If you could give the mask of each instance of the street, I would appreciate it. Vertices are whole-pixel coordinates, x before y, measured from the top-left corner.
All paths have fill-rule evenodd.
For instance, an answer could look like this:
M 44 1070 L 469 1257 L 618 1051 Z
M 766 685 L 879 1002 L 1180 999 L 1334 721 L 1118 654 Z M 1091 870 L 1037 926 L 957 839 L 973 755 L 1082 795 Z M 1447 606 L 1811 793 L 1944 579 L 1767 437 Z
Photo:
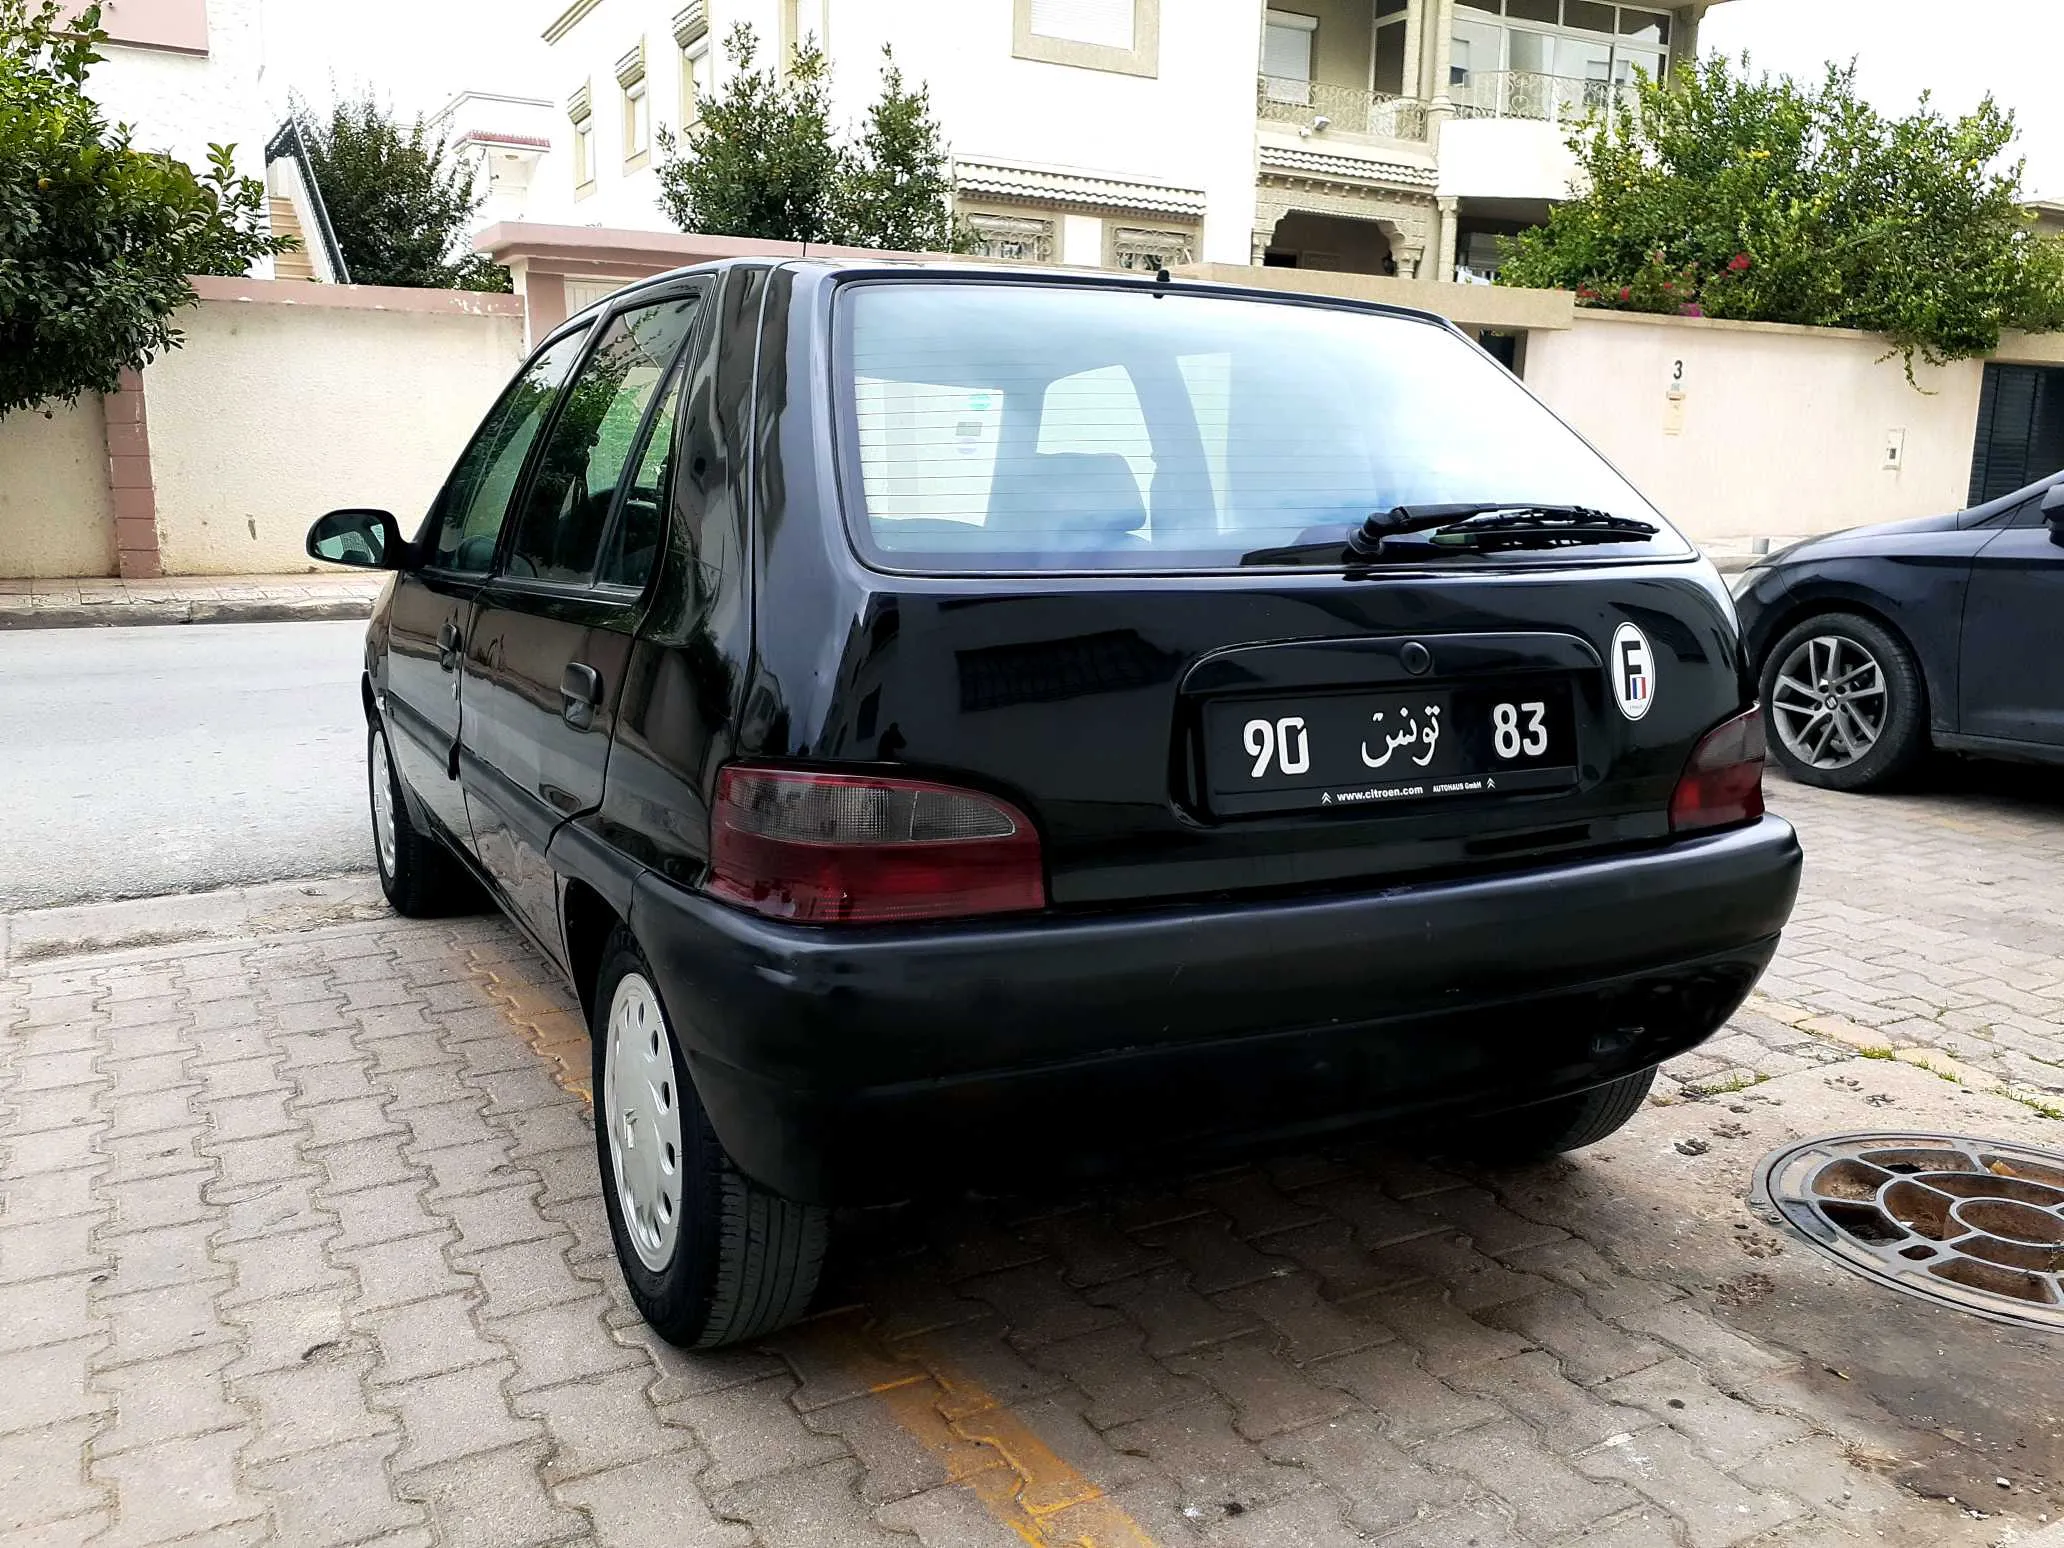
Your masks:
M 364 812 L 364 720 L 356 687 L 365 628 L 361 621 L 173 627 L 0 631 L 0 723 L 8 727 L 0 771 L 0 910 L 190 891 L 367 869 L 373 861 Z
M 1409 1544 L 1976 1548 L 2037 1543 L 2064 1503 L 2057 1335 L 1998 1326 L 1852 1278 L 1748 1206 L 1757 1159 L 1801 1135 L 1893 1127 L 2055 1147 L 2064 1106 L 2064 808 L 2039 773 L 1950 770 L 1915 794 L 1871 800 L 1771 784 L 1809 849 L 1806 889 L 1776 966 L 1727 1031 L 1669 1067 L 1653 1101 L 1619 1136 L 1567 1160 L 1515 1170 L 1362 1143 L 1105 1190 L 859 1217 L 842 1224 L 818 1317 L 755 1348 L 693 1356 L 655 1342 L 627 1301 L 601 1210 L 581 1018 L 550 970 L 494 915 L 412 924 L 388 915 L 364 866 L 352 625 L 0 636 L 8 708 L 56 801 L 20 761 L 8 763 L 10 913 L 0 917 L 0 1384 L 0 1541 L 381 1543 L 706 1544 L 767 1548 Z M 22 900 L 108 896 L 191 879 L 175 845 L 234 892 L 23 910 Z M 100 777 L 146 804 L 132 831 L 91 832 Z M 361 874 L 324 882 L 251 882 L 343 867 Z M 1063 1125 L 1000 1143 L 1067 1144 Z M 88 735 L 114 735 L 117 759 L 92 756 Z

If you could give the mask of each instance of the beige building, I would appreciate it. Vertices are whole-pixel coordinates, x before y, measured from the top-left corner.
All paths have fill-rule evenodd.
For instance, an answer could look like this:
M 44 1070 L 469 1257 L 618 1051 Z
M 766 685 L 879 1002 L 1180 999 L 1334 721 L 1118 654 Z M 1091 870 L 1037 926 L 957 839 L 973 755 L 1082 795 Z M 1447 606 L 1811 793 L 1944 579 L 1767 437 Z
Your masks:
M 1575 172 L 1563 142 L 1571 120 L 1629 91 L 1637 71 L 1656 73 L 1696 54 L 1699 19 L 1717 0 L 1276 0 L 958 0 L 951 6 L 863 0 L 571 0 L 542 28 L 557 94 L 527 149 L 502 142 L 483 160 L 500 222 L 669 230 L 657 200 L 661 131 L 693 126 L 696 96 L 720 87 L 731 67 L 723 42 L 737 22 L 753 27 L 766 61 L 808 38 L 830 57 L 834 120 L 855 124 L 876 92 L 882 48 L 890 46 L 908 78 L 926 84 L 953 155 L 957 206 L 990 257 L 1113 267 L 1208 261 L 1427 278 L 1486 280 L 1497 266 L 1497 237 L 1541 220 Z

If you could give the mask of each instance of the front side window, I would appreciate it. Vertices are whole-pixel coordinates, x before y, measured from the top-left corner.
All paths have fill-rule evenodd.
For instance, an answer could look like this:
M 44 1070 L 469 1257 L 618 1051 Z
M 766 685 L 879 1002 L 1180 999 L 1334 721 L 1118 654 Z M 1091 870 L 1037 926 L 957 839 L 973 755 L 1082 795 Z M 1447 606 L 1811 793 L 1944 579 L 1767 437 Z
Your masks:
M 857 283 L 842 294 L 837 318 L 852 377 L 845 433 L 857 478 L 848 511 L 861 551 L 890 567 L 933 571 L 1228 568 L 1264 549 L 1341 540 L 1370 514 L 1403 505 L 1491 502 L 1581 505 L 1661 524 L 1652 506 L 1491 359 L 1445 328 L 1415 318 L 1341 308 L 1131 288 L 982 283 Z M 1613 555 L 1689 552 L 1667 527 L 1651 542 L 1615 546 Z
M 1310 104 L 1313 73 L 1313 58 L 1317 21 L 1311 16 L 1270 9 L 1266 14 L 1263 54 L 1263 73 L 1269 100 L 1300 105 Z
M 498 402 L 461 457 L 419 543 L 427 550 L 430 566 L 458 574 L 484 575 L 491 569 L 497 541 L 522 469 L 586 337 L 582 332 L 560 339 L 536 356 Z
M 689 296 L 627 312 L 609 322 L 593 352 L 574 379 L 540 453 L 532 482 L 521 504 L 505 572 L 519 578 L 586 586 L 594 580 L 620 484 L 637 451 L 647 412 L 688 335 L 699 297 Z

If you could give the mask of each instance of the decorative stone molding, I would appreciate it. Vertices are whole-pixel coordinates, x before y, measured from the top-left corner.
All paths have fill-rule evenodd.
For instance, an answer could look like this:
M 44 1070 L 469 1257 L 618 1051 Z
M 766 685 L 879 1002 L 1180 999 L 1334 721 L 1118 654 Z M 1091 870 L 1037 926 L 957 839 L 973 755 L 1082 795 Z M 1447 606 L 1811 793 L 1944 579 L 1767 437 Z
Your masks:
M 1425 277 L 1422 270 L 1438 229 L 1437 206 L 1431 193 L 1309 176 L 1295 177 L 1265 172 L 1258 183 L 1252 257 L 1259 266 L 1280 219 L 1295 211 L 1375 222 L 1387 232 L 1400 276 Z
M 1198 232 L 1192 227 L 1141 227 L 1114 221 L 1106 221 L 1105 267 L 1129 271 L 1151 273 L 1162 268 L 1174 268 L 1194 262 Z
M 647 72 L 645 43 L 642 37 L 635 47 L 620 58 L 615 67 L 616 77 L 620 85 L 627 89 L 645 77 Z
M 590 84 L 584 83 L 568 100 L 567 109 L 568 117 L 576 123 L 592 117 L 592 93 Z
M 974 238 L 976 254 L 993 259 L 1038 264 L 1052 263 L 1055 259 L 1057 247 L 1057 224 L 1055 220 L 1036 216 L 964 209 L 959 213 Z
M 1204 191 L 1007 162 L 956 158 L 952 170 L 957 191 L 1017 203 L 1050 205 L 1080 210 L 1142 211 L 1201 219 L 1205 208 Z
M 706 37 L 709 31 L 709 24 L 706 0 L 694 0 L 674 16 L 672 30 L 678 47 L 684 50 L 689 48 Z

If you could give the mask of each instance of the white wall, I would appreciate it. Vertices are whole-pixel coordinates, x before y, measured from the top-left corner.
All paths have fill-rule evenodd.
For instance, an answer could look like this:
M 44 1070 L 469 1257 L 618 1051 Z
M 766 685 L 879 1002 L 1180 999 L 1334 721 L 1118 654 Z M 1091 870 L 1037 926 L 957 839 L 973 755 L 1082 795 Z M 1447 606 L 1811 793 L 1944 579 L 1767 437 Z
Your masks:
M 1977 361 L 1916 370 L 1921 391 L 1908 384 L 1901 362 L 1878 336 L 1840 331 L 1578 310 L 1574 328 L 1528 334 L 1524 372 L 1527 385 L 1587 437 L 1692 538 L 1792 537 L 1859 524 L 1961 509 L 1967 500 L 1983 366 Z M 1884 467 L 1888 432 L 1905 432 L 1899 468 Z M 1670 396 L 1679 361 L 1683 362 L 1682 397 Z
M 115 565 L 115 533 L 102 408 L 99 398 L 90 395 L 73 408 L 54 408 L 50 416 L 20 410 L 0 420 L 0 579 L 111 575 Z
M 207 0 L 208 53 L 201 55 L 110 43 L 89 77 L 88 90 L 111 120 L 132 125 L 138 148 L 169 153 L 199 170 L 205 169 L 209 144 L 234 144 L 239 172 L 252 176 L 264 176 L 264 145 L 277 123 L 271 119 L 258 89 L 264 62 L 263 0 Z
M 457 455 L 522 358 L 522 321 L 506 298 L 472 298 L 450 293 L 323 287 L 325 296 L 349 296 L 362 304 L 340 306 L 209 299 L 181 316 L 186 346 L 161 358 L 144 375 L 157 494 L 161 555 L 166 574 L 282 573 L 313 568 L 302 549 L 307 525 L 327 509 L 356 504 L 392 510 L 412 532 Z M 252 282 L 252 289 L 269 294 L 301 288 Z M 387 297 L 395 309 L 374 309 Z
M 1013 58 L 1011 0 L 968 0 L 919 6 L 904 0 L 829 0 L 834 122 L 851 129 L 878 93 L 881 47 L 890 42 L 907 82 L 926 84 L 952 153 L 964 159 L 1017 162 L 1206 191 L 1204 259 L 1246 263 L 1254 213 L 1253 85 L 1262 0 L 1161 0 L 1159 73 L 1149 78 Z M 604 0 L 552 51 L 553 151 L 539 168 L 526 218 L 540 222 L 665 230 L 653 170 L 626 175 L 622 163 L 621 92 L 614 72 L 617 61 L 644 36 L 655 121 L 678 131 L 683 121 L 678 51 L 670 28 L 679 0 Z M 585 80 L 592 90 L 599 175 L 595 194 L 576 200 L 572 184 L 565 103 Z M 773 57 L 779 24 L 774 0 L 710 0 L 710 54 L 722 79 L 724 37 L 738 20 L 754 25 L 764 63 Z
M 1579 173 L 1578 163 L 1566 144 L 1567 129 L 1540 120 L 1488 119 L 1451 119 L 1441 129 L 1437 193 L 1445 197 L 1514 199 L 1559 201 L 1566 198 Z

